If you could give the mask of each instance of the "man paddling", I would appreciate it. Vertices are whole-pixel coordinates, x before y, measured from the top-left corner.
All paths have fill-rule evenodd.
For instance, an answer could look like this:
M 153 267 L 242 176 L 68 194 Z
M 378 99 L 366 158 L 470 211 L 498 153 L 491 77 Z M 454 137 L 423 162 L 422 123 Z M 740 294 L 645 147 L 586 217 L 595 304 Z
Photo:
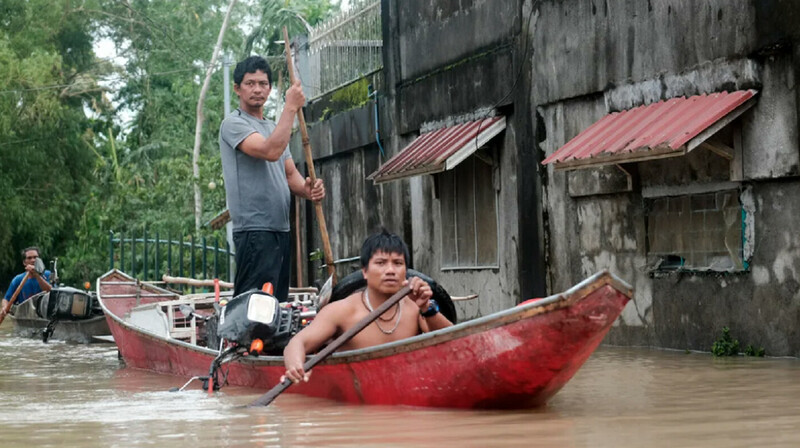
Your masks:
M 452 326 L 451 322 L 439 312 L 438 305 L 431 298 L 433 294 L 429 285 L 417 276 L 406 280 L 406 269 L 409 256 L 408 248 L 399 236 L 384 230 L 367 238 L 361 248 L 361 258 L 362 272 L 367 282 L 367 287 L 339 301 L 331 303 L 319 311 L 312 323 L 293 337 L 284 351 L 286 371 L 285 377 L 295 382 L 308 381 L 310 372 L 304 372 L 303 365 L 307 354 L 316 351 L 327 341 L 344 333 L 407 284 L 412 288 L 409 295 L 344 344 L 339 350 L 353 350 L 400 340 L 426 332 Z
M 14 277 L 0 305 L 0 314 L 4 310 L 16 291 L 20 288 L 20 292 L 13 304 L 18 304 L 23 302 L 32 296 L 43 291 L 50 291 L 52 286 L 48 283 L 50 276 L 50 270 L 46 271 L 42 274 L 38 273 L 35 267 L 36 260 L 39 256 L 39 248 L 31 246 L 22 251 L 23 265 L 26 271 Z M 24 285 L 20 287 L 22 281 L 27 278 Z

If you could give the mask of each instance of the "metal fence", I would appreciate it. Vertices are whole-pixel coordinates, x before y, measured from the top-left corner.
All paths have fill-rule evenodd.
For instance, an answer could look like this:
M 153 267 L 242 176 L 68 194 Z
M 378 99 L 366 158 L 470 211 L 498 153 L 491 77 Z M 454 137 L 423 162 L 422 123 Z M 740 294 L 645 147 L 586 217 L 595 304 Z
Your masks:
M 317 97 L 334 90 L 382 67 L 382 48 L 381 9 L 379 0 L 351 0 L 351 9 L 313 28 L 308 39 L 308 48 L 309 68 L 308 75 L 311 79 L 305 80 L 307 84 L 315 87 L 308 97 Z
M 143 281 L 161 281 L 164 274 L 179 277 L 190 277 L 194 279 L 210 279 L 217 278 L 233 282 L 233 267 L 234 254 L 226 240 L 220 243 L 220 238 L 214 237 L 212 241 L 205 237 L 197 238 L 193 235 L 176 235 L 179 239 L 172 240 L 172 234 L 167 234 L 167 238 L 162 240 L 158 231 L 150 238 L 145 228 L 139 236 L 109 233 L 109 269 L 117 268 L 126 273 Z M 191 291 L 196 292 L 193 285 Z M 177 289 L 186 289 L 182 286 Z

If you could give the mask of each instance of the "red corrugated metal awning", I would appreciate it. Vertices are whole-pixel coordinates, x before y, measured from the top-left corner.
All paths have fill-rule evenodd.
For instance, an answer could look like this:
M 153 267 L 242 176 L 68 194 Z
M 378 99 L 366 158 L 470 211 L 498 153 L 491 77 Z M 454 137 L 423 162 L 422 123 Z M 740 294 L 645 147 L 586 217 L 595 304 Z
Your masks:
M 391 158 L 367 178 L 373 180 L 376 184 L 423 174 L 430 174 L 452 169 L 484 145 L 506 127 L 506 120 L 504 116 L 499 116 L 480 120 L 472 121 L 422 134 L 397 154 Z
M 755 90 L 721 92 L 705 95 L 675 98 L 607 115 L 582 132 L 544 160 L 543 164 L 555 163 L 555 169 L 573 169 L 623 163 L 637 162 L 652 159 L 684 155 L 700 145 L 754 104 Z M 719 154 L 729 158 L 733 156 L 721 151 Z M 708 145 L 709 149 L 717 151 L 713 146 Z

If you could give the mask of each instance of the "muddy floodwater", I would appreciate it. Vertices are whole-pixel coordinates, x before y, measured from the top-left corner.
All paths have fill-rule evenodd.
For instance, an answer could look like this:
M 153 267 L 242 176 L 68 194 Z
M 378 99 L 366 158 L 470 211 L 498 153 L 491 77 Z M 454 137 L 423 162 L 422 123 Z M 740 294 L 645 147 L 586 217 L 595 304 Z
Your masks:
M 718 447 L 800 446 L 800 362 L 796 359 L 756 358 L 743 357 L 716 359 L 708 354 L 611 347 L 601 347 L 545 408 L 518 412 L 436 410 L 413 408 L 355 406 L 285 394 L 267 408 L 254 409 L 243 407 L 265 391 L 228 386 L 211 398 L 197 386 L 177 394 L 168 390 L 183 384 L 186 379 L 125 368 L 113 344 L 77 345 L 17 338 L 10 334 L 11 321 L 0 327 L 0 447 L 302 447 L 350 446 L 385 447 Z

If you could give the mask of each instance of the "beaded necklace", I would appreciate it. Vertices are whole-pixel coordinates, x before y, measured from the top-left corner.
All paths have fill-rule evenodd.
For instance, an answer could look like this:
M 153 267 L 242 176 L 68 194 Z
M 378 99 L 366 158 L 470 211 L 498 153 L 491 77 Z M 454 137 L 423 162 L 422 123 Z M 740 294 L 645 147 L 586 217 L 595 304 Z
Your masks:
M 395 312 L 397 316 L 394 326 L 391 330 L 386 330 L 382 328 L 378 320 L 375 320 L 375 323 L 381 332 L 385 334 L 392 334 L 398 327 L 401 319 L 402 313 L 402 309 L 401 304 L 399 301 L 397 304 L 397 308 Z M 366 308 L 371 312 L 375 311 L 374 310 L 370 302 L 367 289 L 364 289 L 362 295 L 362 300 L 364 303 Z

